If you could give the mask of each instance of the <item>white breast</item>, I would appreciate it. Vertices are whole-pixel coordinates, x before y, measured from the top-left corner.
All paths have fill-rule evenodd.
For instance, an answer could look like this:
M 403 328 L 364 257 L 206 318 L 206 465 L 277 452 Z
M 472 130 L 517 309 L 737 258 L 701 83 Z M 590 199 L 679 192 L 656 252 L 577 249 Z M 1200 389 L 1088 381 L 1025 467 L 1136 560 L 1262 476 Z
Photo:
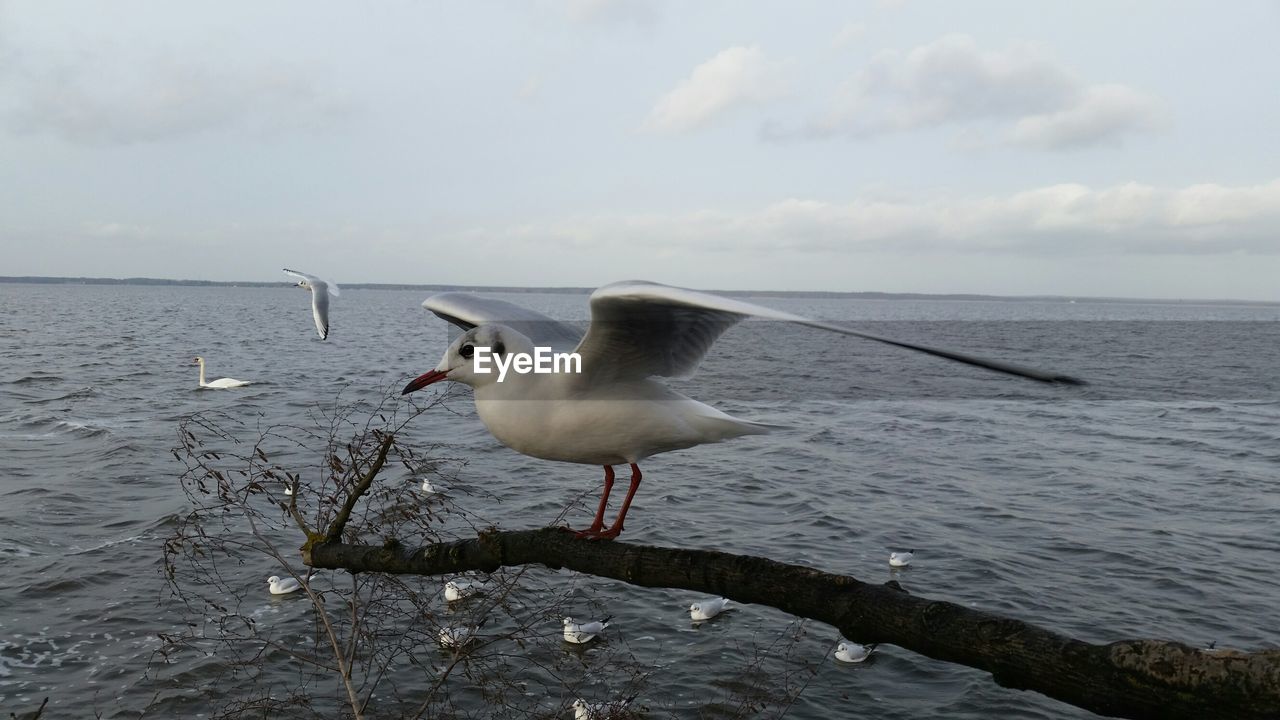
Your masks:
M 763 428 L 734 418 L 648 380 L 610 388 L 607 397 L 593 392 L 576 392 L 557 376 L 525 376 L 519 387 L 497 383 L 476 389 L 477 412 L 490 432 L 504 444 L 524 454 L 549 460 L 602 465 L 632 463 L 654 454 L 743 435 L 766 432 Z

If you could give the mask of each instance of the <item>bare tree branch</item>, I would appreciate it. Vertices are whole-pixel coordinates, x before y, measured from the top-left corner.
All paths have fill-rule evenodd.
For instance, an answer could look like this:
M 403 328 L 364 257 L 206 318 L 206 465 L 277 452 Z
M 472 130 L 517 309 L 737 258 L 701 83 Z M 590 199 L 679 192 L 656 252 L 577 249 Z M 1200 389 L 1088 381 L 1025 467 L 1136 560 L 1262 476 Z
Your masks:
M 984 670 L 1003 686 L 1034 691 L 1103 715 L 1134 718 L 1280 718 L 1280 649 L 1252 652 L 1202 650 L 1171 641 L 1127 640 L 1101 645 L 1084 642 L 1025 622 L 947 602 L 910 595 L 894 582 L 881 585 L 762 558 L 713 551 L 677 549 L 577 539 L 560 528 L 530 531 L 482 532 L 477 538 L 409 549 L 392 542 L 380 547 L 332 542 L 312 545 L 302 556 L 309 566 L 363 572 L 430 575 L 531 564 L 568 569 L 648 587 L 667 587 L 715 593 L 743 603 L 757 603 L 835 626 L 845 636 L 860 642 L 890 643 L 927 656 Z
M 352 510 L 360 498 L 369 488 L 384 464 L 387 456 L 394 442 L 395 434 L 389 433 L 383 437 L 378 449 L 377 454 L 372 464 L 349 495 L 327 531 L 325 537 L 327 541 L 331 542 L 339 539 L 351 515 Z

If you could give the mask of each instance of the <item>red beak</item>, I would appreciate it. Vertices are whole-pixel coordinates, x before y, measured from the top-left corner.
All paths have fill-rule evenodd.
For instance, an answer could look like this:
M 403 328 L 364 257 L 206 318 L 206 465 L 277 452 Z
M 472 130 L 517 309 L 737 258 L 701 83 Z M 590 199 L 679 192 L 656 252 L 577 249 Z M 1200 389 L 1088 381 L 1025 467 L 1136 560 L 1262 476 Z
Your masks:
M 448 372 L 446 371 L 432 370 L 416 378 L 405 386 L 401 394 L 404 395 L 414 392 L 426 386 L 447 378 Z

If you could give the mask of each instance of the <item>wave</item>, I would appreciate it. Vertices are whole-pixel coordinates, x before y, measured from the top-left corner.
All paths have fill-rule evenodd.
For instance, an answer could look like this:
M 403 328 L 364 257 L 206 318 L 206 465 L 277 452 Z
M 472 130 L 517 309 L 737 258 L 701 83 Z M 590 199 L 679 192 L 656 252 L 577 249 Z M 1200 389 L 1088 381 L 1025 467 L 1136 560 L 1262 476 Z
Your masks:
M 19 558 L 28 558 L 42 554 L 37 551 L 27 546 L 16 543 L 12 541 L 0 540 L 0 557 Z
M 50 374 L 51 375 L 28 375 L 12 380 L 6 381 L 0 384 L 15 385 L 25 385 L 45 383 L 55 383 L 66 381 L 62 376 Z
M 68 418 L 64 419 L 48 416 L 27 415 L 1 421 L 0 423 L 13 423 L 20 432 L 0 433 L 0 437 L 28 440 L 54 438 L 61 436 L 70 436 L 78 438 L 91 438 L 110 434 L 111 430 L 106 425 L 95 421 Z
M 93 386 L 86 386 L 58 396 L 36 400 L 29 401 L 30 404 L 40 405 L 75 399 L 78 400 L 96 396 L 98 393 Z
M 131 544 L 146 541 L 153 541 L 158 539 L 158 536 L 152 533 L 144 533 L 108 540 L 86 548 L 73 548 L 66 551 L 65 555 L 80 555 L 91 554 L 96 552 L 123 544 Z
M 63 436 L 70 436 L 78 438 L 89 438 L 109 435 L 130 420 L 124 417 L 108 418 L 95 418 L 73 417 L 57 414 L 16 412 L 5 416 L 0 416 L 0 428 L 12 432 L 0 432 L 0 437 L 11 437 L 21 439 L 33 439 Z

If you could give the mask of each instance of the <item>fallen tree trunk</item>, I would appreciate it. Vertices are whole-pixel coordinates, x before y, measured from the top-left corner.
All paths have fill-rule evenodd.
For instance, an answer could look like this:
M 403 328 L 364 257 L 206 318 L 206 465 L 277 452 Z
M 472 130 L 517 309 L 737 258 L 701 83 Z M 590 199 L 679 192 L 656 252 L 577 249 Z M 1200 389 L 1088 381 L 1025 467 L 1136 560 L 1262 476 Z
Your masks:
M 739 602 L 761 604 L 837 627 L 844 636 L 861 643 L 889 643 L 930 657 L 987 671 L 1002 686 L 1034 691 L 1102 715 L 1133 718 L 1280 718 L 1280 649 L 1255 652 L 1207 651 L 1168 641 L 1129 640 L 1100 645 L 1084 642 L 1020 621 L 946 602 L 911 595 L 893 582 L 881 585 L 761 558 L 713 551 L 677 549 L 578 539 L 561 529 L 549 528 L 535 531 L 487 532 L 473 539 L 412 549 L 393 543 L 380 547 L 327 542 L 310 544 L 303 549 L 304 562 L 312 567 L 364 572 L 429 575 L 533 564 L 572 570 L 642 586 L 678 588 L 717 594 Z

